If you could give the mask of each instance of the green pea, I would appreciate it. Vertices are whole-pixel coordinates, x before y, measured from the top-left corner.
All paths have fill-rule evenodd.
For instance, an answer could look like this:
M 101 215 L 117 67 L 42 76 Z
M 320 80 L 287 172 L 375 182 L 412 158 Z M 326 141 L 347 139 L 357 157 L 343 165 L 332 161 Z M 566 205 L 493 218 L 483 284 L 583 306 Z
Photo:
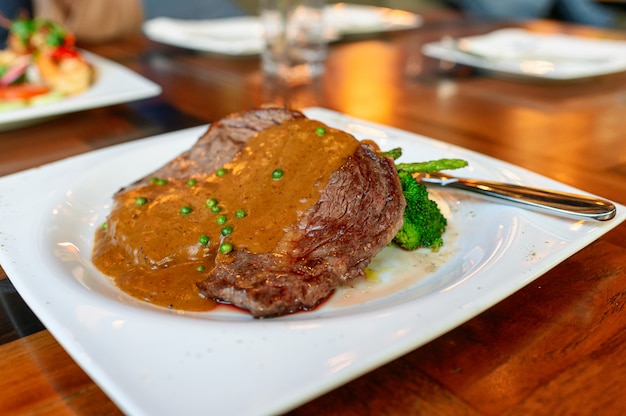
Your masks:
M 151 177 L 149 181 L 150 183 L 154 183 L 153 184 L 158 182 L 159 178 L 155 177 Z
M 322 136 L 326 134 L 326 129 L 324 127 L 320 126 L 316 128 L 315 132 L 318 136 Z
M 205 203 L 208 208 L 210 208 L 216 206 L 217 206 L 218 202 L 215 198 L 211 198 L 207 199 L 206 203 Z
M 219 249 L 220 253 L 224 254 L 228 254 L 229 253 L 233 250 L 233 245 L 229 242 L 224 242 L 220 245 Z
M 197 184 L 197 180 L 195 179 L 191 179 L 187 181 L 187 185 L 190 186 L 195 186 Z
M 137 197 L 135 201 L 135 205 L 140 206 L 147 204 L 148 201 L 147 198 L 143 197 Z
M 237 218 L 243 218 L 247 216 L 246 210 L 240 209 L 235 212 L 236 219 Z
M 107 223 L 108 222 L 103 222 L 101 226 L 102 230 L 106 230 L 108 226 Z
M 203 265 L 198 266 L 196 269 L 198 272 L 201 272 L 205 270 L 205 266 Z
M 185 206 L 181 207 L 180 211 L 179 211 L 181 215 L 187 215 L 191 213 L 192 212 L 192 208 L 188 206 Z
M 224 236 L 229 236 L 233 231 L 233 227 L 231 226 L 226 226 L 221 229 L 221 234 Z
M 156 184 L 162 186 L 166 184 L 167 184 L 167 180 L 163 179 L 158 179 L 156 182 Z
M 220 177 L 226 175 L 224 174 L 228 173 L 228 170 L 224 168 L 219 168 L 216 172 L 216 176 Z
M 221 207 L 216 205 L 217 206 L 213 206 L 210 208 L 212 213 L 219 213 L 222 209 Z
M 216 218 L 216 222 L 218 225 L 222 225 L 226 223 L 227 221 L 227 217 L 224 215 L 220 215 Z
M 284 173 L 282 169 L 275 169 L 272 173 L 272 179 L 276 180 L 280 180 L 284 175 Z
M 209 244 L 210 240 L 210 238 L 206 235 L 201 235 L 198 241 L 201 245 L 206 246 Z

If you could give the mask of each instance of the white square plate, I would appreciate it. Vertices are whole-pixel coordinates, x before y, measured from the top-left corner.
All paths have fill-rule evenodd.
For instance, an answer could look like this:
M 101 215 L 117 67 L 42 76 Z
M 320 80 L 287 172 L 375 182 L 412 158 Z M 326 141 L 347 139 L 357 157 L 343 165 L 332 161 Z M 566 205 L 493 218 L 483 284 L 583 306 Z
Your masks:
M 444 249 L 438 254 L 420 250 L 412 254 L 388 247 L 375 258 L 372 267 L 379 271 L 380 280 L 337 292 L 330 300 L 316 310 L 273 319 L 253 320 L 249 315 L 228 310 L 203 313 L 177 313 L 145 304 L 124 295 L 94 268 L 90 260 L 94 232 L 106 216 L 114 191 L 155 169 L 193 144 L 206 129 L 202 126 L 106 148 L 37 168 L 0 178 L 0 263 L 23 298 L 63 347 L 125 413 L 134 415 L 275 414 L 287 411 L 404 354 L 463 323 L 524 286 L 625 220 L 626 210 L 619 204 L 616 218 L 606 222 L 583 222 L 549 216 L 487 201 L 465 194 L 433 189 L 432 193 L 449 219 Z M 343 129 L 360 138 L 374 139 L 383 149 L 404 148 L 403 161 L 421 161 L 444 157 L 464 158 L 471 164 L 458 174 L 571 191 L 575 189 L 498 160 L 411 133 L 351 118 L 325 109 L 315 108 L 304 111 L 309 117 Z M 349 301 L 363 294 L 367 297 L 361 302 Z
M 0 112 L 0 131 L 14 129 L 41 121 L 51 117 L 78 111 L 118 104 L 155 96 L 161 93 L 160 86 L 121 65 L 86 51 L 82 51 L 89 63 L 94 66 L 96 73 L 96 79 L 93 85 L 82 93 L 49 103 L 10 110 Z
M 260 53 L 263 47 L 263 29 L 261 21 L 255 16 L 244 16 L 227 18 L 204 20 L 196 20 L 176 19 L 165 17 L 157 17 L 144 23 L 143 30 L 147 37 L 155 41 L 193 50 L 231 55 L 252 55 Z M 326 7 L 324 11 L 328 32 L 328 39 L 333 42 L 344 35 L 348 35 L 403 30 L 417 27 L 422 24 L 422 18 L 414 13 L 380 7 L 353 4 L 337 3 Z
M 459 63 L 487 70 L 532 78 L 554 80 L 570 80 L 609 74 L 626 70 L 626 41 L 590 38 L 561 34 L 542 34 L 516 28 L 499 29 L 483 35 L 455 39 L 447 38 L 424 45 L 422 50 L 425 55 L 452 62 Z

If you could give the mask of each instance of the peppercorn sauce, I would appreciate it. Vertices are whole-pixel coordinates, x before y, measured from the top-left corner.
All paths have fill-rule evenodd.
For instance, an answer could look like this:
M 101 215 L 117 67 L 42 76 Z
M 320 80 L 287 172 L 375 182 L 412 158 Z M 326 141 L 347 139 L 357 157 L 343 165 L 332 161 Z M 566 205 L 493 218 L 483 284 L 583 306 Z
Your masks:
M 200 311 L 214 308 L 216 303 L 200 296 L 196 286 L 215 265 L 217 255 L 220 261 L 228 261 L 228 254 L 218 254 L 222 242 L 230 242 L 234 250 L 247 250 L 253 253 L 277 252 L 280 241 L 290 227 L 297 227 L 299 217 L 317 202 L 332 173 L 341 167 L 361 144 L 351 135 L 308 119 L 296 119 L 267 129 L 250 138 L 244 148 L 224 168 L 226 173 L 222 175 L 211 172 L 192 178 L 156 178 L 148 184 L 124 190 L 115 195 L 113 207 L 103 228 L 97 231 L 92 259 L 97 268 L 112 279 L 119 288 L 133 297 L 157 305 L 179 310 Z M 206 205 L 209 197 L 217 200 L 218 213 Z M 281 169 L 284 175 L 279 179 L 272 178 L 272 172 Z M 232 226 L 232 232 L 224 237 L 222 229 Z M 226 216 L 225 224 L 217 224 L 220 216 Z M 210 241 L 204 246 L 201 236 L 208 236 Z M 245 212 L 244 218 L 237 218 L 236 211 Z M 191 208 L 190 212 L 181 211 L 182 207 Z

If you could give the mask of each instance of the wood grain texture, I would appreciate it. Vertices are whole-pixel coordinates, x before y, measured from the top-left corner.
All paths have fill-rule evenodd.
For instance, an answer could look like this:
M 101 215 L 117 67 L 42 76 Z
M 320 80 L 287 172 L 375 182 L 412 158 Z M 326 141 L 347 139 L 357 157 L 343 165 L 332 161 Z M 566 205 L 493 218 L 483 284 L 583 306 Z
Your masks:
M 47 331 L 43 331 L 16 341 L 0 346 L 0 354 L 4 359 L 0 361 L 0 414 L 8 415 L 27 414 L 58 415 L 111 415 L 122 414 L 119 410 L 76 364 Z

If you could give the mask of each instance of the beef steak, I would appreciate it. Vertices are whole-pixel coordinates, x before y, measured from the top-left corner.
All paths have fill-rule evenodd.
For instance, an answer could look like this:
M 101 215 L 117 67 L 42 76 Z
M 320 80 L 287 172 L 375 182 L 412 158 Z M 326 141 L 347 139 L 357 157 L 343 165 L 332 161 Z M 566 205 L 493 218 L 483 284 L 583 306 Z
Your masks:
M 301 216 L 297 224 L 292 224 L 275 252 L 258 254 L 236 251 L 227 262 L 218 262 L 205 281 L 199 284 L 202 293 L 208 297 L 222 300 L 248 310 L 256 317 L 270 317 L 312 308 L 327 298 L 337 286 L 364 274 L 364 270 L 374 256 L 390 242 L 402 225 L 405 202 L 393 162 L 389 158 L 381 157 L 367 145 L 360 145 L 357 150 L 341 168 L 333 173 L 317 204 Z
M 212 124 L 205 134 L 201 136 L 195 144 L 188 150 L 184 152 L 162 167 L 134 183 L 131 187 L 146 184 L 152 177 L 165 178 L 191 178 L 204 175 L 208 172 L 214 171 L 229 161 L 245 146 L 248 139 L 257 133 L 271 126 L 278 125 L 288 120 L 304 118 L 304 115 L 300 112 L 277 107 L 265 107 L 231 114 Z
M 236 113 L 214 123 L 193 147 L 154 172 L 119 191 L 108 219 L 108 228 L 98 231 L 93 259 L 96 265 L 112 275 L 122 275 L 131 286 L 134 273 L 136 282 L 157 281 L 159 289 L 146 289 L 141 296 L 155 302 L 156 291 L 161 294 L 176 286 L 167 282 L 184 272 L 204 297 L 246 309 L 256 318 L 272 317 L 313 308 L 330 296 L 336 287 L 364 274 L 364 270 L 374 256 L 391 241 L 402 225 L 405 201 L 393 160 L 379 155 L 372 145 L 361 143 L 345 133 L 334 130 L 312 142 L 306 137 L 319 123 L 309 122 L 301 112 L 272 107 Z M 272 245 L 241 245 L 225 255 L 217 252 L 219 230 L 215 231 L 215 218 L 203 204 L 215 181 L 230 184 L 222 198 L 249 196 L 251 187 L 244 188 L 235 171 L 226 179 L 215 179 L 215 171 L 254 149 L 264 149 L 261 162 L 270 148 L 258 132 L 270 132 L 288 141 L 273 141 L 283 162 L 288 158 L 297 169 L 304 166 L 299 177 L 311 185 L 298 187 L 312 197 L 293 199 L 294 206 L 302 206 L 302 210 L 283 209 L 282 198 L 276 195 L 262 194 L 260 202 L 271 196 L 283 214 L 273 216 L 278 228 L 266 226 L 267 216 L 251 215 L 233 224 L 236 230 L 246 222 L 249 235 L 265 235 L 261 229 L 272 229 Z M 193 214 L 180 216 L 175 212 L 187 201 L 192 201 Z M 301 147 L 297 156 L 288 144 L 300 140 L 310 144 L 312 148 Z M 247 175 L 258 178 L 261 167 L 255 163 L 245 169 Z M 213 230 L 210 244 L 198 243 L 198 235 Z M 337 156 L 331 157 L 340 138 L 342 143 L 348 143 Z M 169 185 L 160 187 L 151 182 L 156 178 L 166 179 Z M 149 203 L 137 207 L 135 198 L 144 195 Z M 192 178 L 199 179 L 193 189 L 185 185 Z M 125 265 L 111 269 L 106 265 L 120 263 Z M 262 192 L 271 193 L 275 183 Z M 239 203 L 230 201 L 229 210 Z M 283 181 L 286 186 L 300 182 Z M 306 161 L 311 152 L 320 152 Z M 249 241 L 267 241 L 251 237 Z M 257 147 L 246 146 L 254 141 Z M 294 134 L 304 131 L 304 136 Z
M 199 286 L 202 293 L 207 297 L 227 302 L 248 310 L 256 317 L 271 317 L 314 307 L 329 296 L 337 286 L 363 274 L 372 257 L 390 242 L 402 225 L 405 202 L 393 161 L 379 155 L 368 145 L 362 144 L 343 166 L 333 173 L 318 202 L 300 217 L 296 224 L 290 224 L 287 232 L 274 251 L 269 253 L 250 253 L 244 250 L 234 251 L 225 262 L 216 261 L 216 266 Z

